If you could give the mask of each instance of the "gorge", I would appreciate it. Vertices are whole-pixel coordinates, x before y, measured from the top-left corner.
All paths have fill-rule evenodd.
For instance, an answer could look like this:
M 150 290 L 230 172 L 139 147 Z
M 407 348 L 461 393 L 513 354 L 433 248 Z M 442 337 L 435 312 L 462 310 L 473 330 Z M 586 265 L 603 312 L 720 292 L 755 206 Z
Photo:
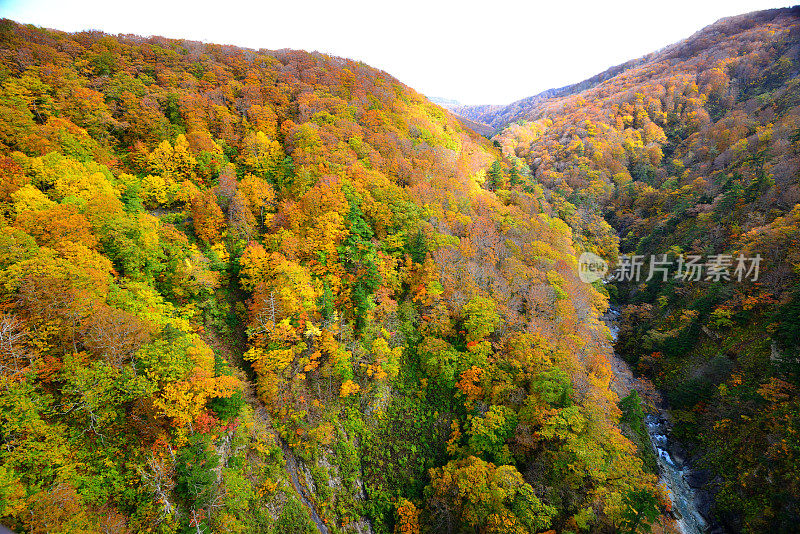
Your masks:
M 680 42 L 572 85 L 501 106 L 441 107 L 387 73 L 357 61 L 314 52 L 254 49 L 179 39 L 51 30 L 0 19 L 0 522 L 19 533 L 446 533 L 515 534 L 797 532 L 800 511 L 800 9 L 786 7 L 723 19 Z M 583 254 L 598 258 L 612 271 L 639 257 L 644 275 L 584 282 L 579 267 Z M 651 277 L 655 260 L 676 270 Z

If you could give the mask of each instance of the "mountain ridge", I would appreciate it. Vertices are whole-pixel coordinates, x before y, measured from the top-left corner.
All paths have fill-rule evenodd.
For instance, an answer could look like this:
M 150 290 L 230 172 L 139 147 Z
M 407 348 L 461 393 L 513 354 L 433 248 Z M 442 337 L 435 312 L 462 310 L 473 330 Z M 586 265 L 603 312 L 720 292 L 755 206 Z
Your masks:
M 743 31 L 752 26 L 782 15 L 798 14 L 800 6 L 789 7 L 758 11 L 722 18 L 680 41 L 667 45 L 660 49 L 611 67 L 584 80 L 557 88 L 548 89 L 532 96 L 526 97 L 506 105 L 464 105 L 451 108 L 454 113 L 479 123 L 484 123 L 498 130 L 513 122 L 524 118 L 535 109 L 537 105 L 549 99 L 573 95 L 598 85 L 628 70 L 662 57 L 667 58 L 679 56 L 681 51 L 691 47 L 696 42 L 722 28 L 734 27 L 736 32 Z

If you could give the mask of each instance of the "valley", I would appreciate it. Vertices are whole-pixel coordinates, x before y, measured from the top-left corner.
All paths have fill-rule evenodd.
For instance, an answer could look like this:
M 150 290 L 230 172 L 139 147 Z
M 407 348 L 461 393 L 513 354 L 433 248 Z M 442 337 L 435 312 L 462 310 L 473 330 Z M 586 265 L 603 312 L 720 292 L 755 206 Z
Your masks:
M 800 9 L 787 7 L 725 18 L 680 42 L 573 84 L 502 106 L 463 106 L 439 98 L 447 110 L 385 72 L 350 59 L 296 50 L 260 50 L 181 39 L 52 30 L 0 19 L 0 523 L 19 533 L 135 533 L 511 534 L 795 532 L 800 521 L 800 110 Z M 605 279 L 584 281 L 580 266 L 586 253 L 608 266 Z M 643 275 L 610 277 L 638 258 Z M 652 276 L 656 265 L 670 265 L 669 276 Z M 736 266 L 747 259 L 747 276 L 737 276 Z

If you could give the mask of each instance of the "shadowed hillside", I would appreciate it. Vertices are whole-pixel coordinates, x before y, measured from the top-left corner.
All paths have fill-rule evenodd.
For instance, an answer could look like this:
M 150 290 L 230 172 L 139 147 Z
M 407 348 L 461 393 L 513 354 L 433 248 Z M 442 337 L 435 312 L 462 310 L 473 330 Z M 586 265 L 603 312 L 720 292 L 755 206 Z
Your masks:
M 480 118 L 508 123 L 494 138 L 510 159 L 519 158 L 531 167 L 534 180 L 543 186 L 548 202 L 571 227 L 578 249 L 594 252 L 620 266 L 626 262 L 618 254 L 637 255 L 645 261 L 642 278 L 617 281 L 606 287 L 623 308 L 618 350 L 638 372 L 652 379 L 669 401 L 676 435 L 691 447 L 696 464 L 707 471 L 696 482 L 716 495 L 718 517 L 734 532 L 793 531 L 796 527 L 800 484 L 796 427 L 800 413 L 798 396 L 800 261 L 800 12 L 799 8 L 767 11 L 725 19 L 676 44 L 627 65 L 623 71 L 545 99 L 535 97 Z M 652 258 L 673 266 L 668 276 L 645 277 Z M 700 263 L 702 270 L 691 276 L 678 270 L 688 259 Z M 754 258 L 760 258 L 757 274 L 753 269 Z

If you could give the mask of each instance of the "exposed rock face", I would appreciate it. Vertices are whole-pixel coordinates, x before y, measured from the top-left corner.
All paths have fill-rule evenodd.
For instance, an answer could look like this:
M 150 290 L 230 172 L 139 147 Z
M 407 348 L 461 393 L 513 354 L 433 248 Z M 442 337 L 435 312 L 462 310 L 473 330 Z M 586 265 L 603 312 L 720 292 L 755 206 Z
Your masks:
M 707 484 L 710 479 L 710 471 L 702 469 L 697 469 L 684 474 L 684 479 L 690 487 L 697 489 L 703 488 Z

